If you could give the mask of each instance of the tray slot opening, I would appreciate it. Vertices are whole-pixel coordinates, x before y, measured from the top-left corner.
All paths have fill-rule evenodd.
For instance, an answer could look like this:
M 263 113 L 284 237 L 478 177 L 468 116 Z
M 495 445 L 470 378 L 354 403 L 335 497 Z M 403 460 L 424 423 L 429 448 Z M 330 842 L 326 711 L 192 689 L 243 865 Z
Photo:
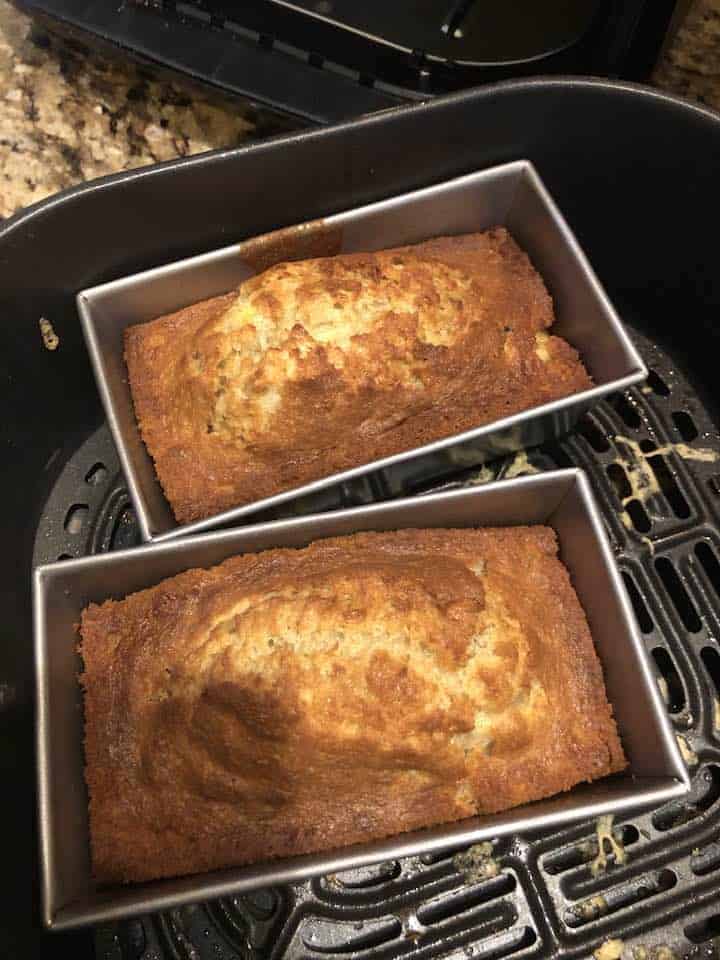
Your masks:
M 641 502 L 637 499 L 632 499 L 626 503 L 625 510 L 630 518 L 634 528 L 641 534 L 645 534 L 649 533 L 652 527 L 652 522 Z
M 720 597 L 720 564 L 717 559 L 715 553 L 708 543 L 703 542 L 696 545 L 695 549 L 695 553 L 701 565 L 717 595 Z
M 545 859 L 543 863 L 544 868 L 550 875 L 558 875 L 591 864 L 598 854 L 597 835 L 592 836 Z M 616 841 L 626 849 L 639 841 L 639 831 L 633 823 L 627 823 L 613 829 L 613 835 Z
M 393 917 L 379 921 L 359 921 L 355 924 L 330 920 L 314 920 L 308 932 L 302 935 L 302 942 L 308 950 L 325 955 L 336 955 L 354 954 L 364 951 L 373 950 L 401 936 L 402 930 L 400 921 Z
M 659 646 L 652 649 L 652 656 L 665 683 L 666 695 L 666 704 L 670 713 L 679 713 L 685 708 L 687 700 L 681 679 L 673 658 L 664 647 Z
M 701 651 L 701 658 L 705 668 L 714 687 L 714 691 L 717 698 L 716 704 L 720 703 L 720 653 L 712 647 L 706 646 Z M 718 726 L 719 719 L 720 708 L 716 708 L 715 726 Z
M 85 476 L 85 482 L 92 486 L 98 486 L 106 482 L 108 475 L 108 470 L 104 463 L 100 462 L 96 462 L 87 472 Z
M 590 415 L 586 415 L 578 424 L 576 428 L 577 432 L 587 441 L 595 452 L 600 453 L 606 452 L 610 447 L 606 434 Z
M 720 868 L 720 844 L 716 843 L 711 845 L 701 852 L 692 856 L 690 861 L 690 865 L 693 873 L 699 876 L 704 876 Z
M 582 927 L 603 917 L 608 916 L 635 905 L 661 893 L 669 891 L 677 885 L 678 879 L 674 871 L 666 868 L 654 874 L 642 876 L 630 883 L 615 887 L 589 897 L 577 903 L 565 913 L 565 920 L 569 927 L 574 928 Z
M 720 797 L 720 766 L 713 764 L 708 765 L 694 777 L 691 791 L 687 798 L 681 801 L 674 801 L 654 813 L 652 818 L 653 826 L 658 830 L 664 832 L 685 825 L 705 813 L 713 807 Z
M 645 601 L 641 595 L 635 582 L 631 575 L 626 571 L 622 571 L 622 577 L 631 601 L 636 618 L 643 633 L 650 634 L 654 629 L 654 623 Z
M 64 524 L 64 528 L 67 533 L 71 535 L 76 536 L 82 532 L 88 518 L 89 512 L 89 508 L 88 504 L 79 503 L 71 505 L 65 517 Z
M 629 397 L 627 393 L 616 393 L 607 397 L 608 401 L 620 417 L 624 424 L 632 429 L 636 429 L 641 426 L 642 420 L 636 408 Z
M 353 889 L 368 889 L 380 886 L 398 878 L 401 872 L 401 864 L 397 861 L 389 861 L 383 863 L 341 872 L 334 875 L 334 883 L 346 888 Z
M 700 631 L 702 624 L 697 611 L 671 561 L 667 558 L 662 557 L 655 560 L 655 568 L 677 613 L 686 629 L 693 634 Z
M 607 466 L 606 471 L 615 492 L 618 498 L 621 503 L 632 494 L 632 489 L 625 471 L 621 465 L 617 463 L 612 463 Z
M 417 912 L 417 918 L 424 925 L 436 924 L 474 909 L 484 904 L 489 903 L 497 898 L 511 893 L 516 888 L 516 881 L 514 875 L 507 873 L 480 884 L 474 888 L 462 889 L 453 896 L 447 896 L 440 900 L 420 907 Z M 510 909 L 507 904 L 502 904 L 506 909 Z
M 670 397 L 670 389 L 658 373 L 652 369 L 648 370 L 647 384 L 656 395 L 665 398 Z
M 682 520 L 690 516 L 690 508 L 678 485 L 676 478 L 670 470 L 664 457 L 654 453 L 656 446 L 652 441 L 644 440 L 640 443 L 641 450 L 647 455 L 647 462 L 655 477 L 661 490 L 676 516 Z
M 419 859 L 424 865 L 429 866 L 448 861 L 453 860 L 459 851 L 451 850 L 447 851 L 432 852 L 425 854 L 421 854 Z
M 525 950 L 536 943 L 538 936 L 534 929 L 528 926 L 523 926 L 506 934 L 502 937 L 481 943 L 469 952 L 465 951 L 469 957 L 478 958 L 482 960 L 498 960 L 502 957 Z
M 692 417 L 687 411 L 682 410 L 672 411 L 672 416 L 675 426 L 681 437 L 686 442 L 691 442 L 698 437 L 699 432 Z
M 695 944 L 705 943 L 720 935 L 720 913 L 716 913 L 701 921 L 691 924 L 684 928 L 685 935 Z

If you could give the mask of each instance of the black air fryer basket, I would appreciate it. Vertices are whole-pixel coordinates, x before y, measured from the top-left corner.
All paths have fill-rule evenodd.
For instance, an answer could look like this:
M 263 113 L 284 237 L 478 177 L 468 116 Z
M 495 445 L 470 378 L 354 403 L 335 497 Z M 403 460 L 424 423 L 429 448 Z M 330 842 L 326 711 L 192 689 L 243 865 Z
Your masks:
M 0 721 L 4 850 L 0 957 L 98 957 L 110 960 L 230 960 L 234 958 L 464 958 L 587 957 L 609 940 L 601 957 L 640 960 L 717 957 L 720 934 L 720 441 L 716 400 L 720 346 L 720 271 L 718 259 L 720 116 L 653 91 L 597 81 L 537 80 L 503 84 L 334 127 L 128 173 L 64 193 L 23 212 L 0 228 L 0 282 L 3 406 L 3 642 L 0 648 Z M 615 822 L 615 837 L 628 854 L 595 874 L 590 868 L 598 852 L 597 823 L 587 822 L 538 837 L 515 836 L 494 845 L 497 874 L 468 870 L 468 858 L 448 855 L 391 862 L 298 885 L 141 918 L 75 934 L 43 934 L 38 926 L 37 849 L 28 856 L 28 834 L 34 834 L 30 577 L 32 563 L 134 545 L 139 537 L 92 377 L 74 305 L 75 292 L 84 287 L 266 231 L 515 158 L 531 159 L 556 199 L 620 311 L 651 372 L 648 384 L 602 402 L 564 442 L 528 453 L 530 468 L 576 465 L 588 471 L 694 783 L 688 799 Z M 43 348 L 39 319 L 50 320 L 61 341 L 56 351 Z M 329 505 L 352 502 L 355 490 L 344 486 Z M 375 496 L 392 495 L 379 475 L 372 486 Z M 33 882 L 33 926 L 27 923 L 27 891 Z M 472 469 L 445 482 L 468 483 Z

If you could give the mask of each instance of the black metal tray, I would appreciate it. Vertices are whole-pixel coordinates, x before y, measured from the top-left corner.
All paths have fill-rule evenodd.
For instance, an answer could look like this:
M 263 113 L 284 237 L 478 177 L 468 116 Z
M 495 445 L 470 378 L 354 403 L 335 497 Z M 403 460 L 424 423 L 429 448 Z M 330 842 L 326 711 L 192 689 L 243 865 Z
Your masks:
M 0 227 L 0 285 L 4 546 L 1 579 L 4 602 L 0 651 L 0 761 L 6 869 L 0 873 L 0 957 L 94 955 L 90 936 L 40 933 L 36 850 L 28 851 L 28 838 L 34 836 L 30 584 L 33 550 L 37 562 L 135 544 L 137 531 L 94 384 L 73 300 L 78 289 L 279 227 L 525 155 L 537 166 L 619 309 L 652 373 L 648 385 L 606 400 L 566 441 L 530 455 L 533 467 L 579 465 L 589 473 L 677 731 L 683 739 L 694 784 L 689 801 L 624 820 L 618 827 L 628 858 L 594 878 L 588 869 L 597 847 L 594 822 L 537 838 L 513 837 L 493 847 L 500 874 L 487 880 L 469 876 L 464 859 L 390 861 L 381 869 L 278 888 L 258 897 L 217 902 L 97 930 L 98 956 L 105 958 L 334 957 L 588 956 L 607 938 L 621 938 L 628 960 L 666 960 L 660 946 L 701 958 L 717 955 L 720 803 L 720 741 L 715 710 L 720 696 L 720 465 L 716 389 L 720 295 L 715 243 L 720 207 L 716 160 L 720 146 L 720 117 L 656 92 L 599 81 L 535 81 L 508 83 L 335 127 L 129 173 L 80 188 L 28 209 Z M 379 476 L 361 492 L 339 489 L 326 494 L 323 506 L 394 495 Z M 43 348 L 39 318 L 49 319 L 61 341 L 56 351 Z M 29 918 L 27 892 L 32 882 L 34 911 Z M 523 470 L 516 460 L 500 472 Z

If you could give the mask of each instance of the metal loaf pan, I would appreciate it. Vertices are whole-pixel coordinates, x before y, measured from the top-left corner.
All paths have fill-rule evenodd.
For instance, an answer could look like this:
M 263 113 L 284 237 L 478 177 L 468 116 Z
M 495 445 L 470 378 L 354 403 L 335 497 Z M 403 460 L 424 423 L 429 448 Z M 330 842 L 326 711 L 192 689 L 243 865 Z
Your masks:
M 529 161 L 517 161 L 444 182 L 158 268 L 81 291 L 77 303 L 102 400 L 127 480 L 144 540 L 161 540 L 239 521 L 256 512 L 373 471 L 383 471 L 383 489 L 402 493 L 414 484 L 564 434 L 596 400 L 646 378 L 646 368 L 565 221 Z M 163 492 L 136 423 L 123 354 L 123 330 L 129 325 L 141 323 L 234 288 L 244 280 L 278 261 L 345 252 L 373 250 L 417 242 L 432 237 L 484 230 L 504 224 L 528 254 L 549 288 L 557 314 L 553 331 L 576 347 L 595 382 L 593 388 L 474 429 L 347 470 L 190 524 L 178 525 Z
M 564 470 L 458 491 L 436 494 L 209 534 L 101 556 L 94 556 L 37 568 L 34 583 L 35 644 L 38 698 L 38 763 L 43 915 L 46 925 L 58 929 L 152 911 L 343 870 L 386 859 L 450 848 L 505 834 L 539 830 L 604 813 L 655 804 L 688 791 L 689 782 L 597 510 L 585 475 L 580 470 Z M 83 715 L 76 624 L 85 605 L 139 590 L 192 567 L 213 565 L 232 555 L 275 547 L 300 547 L 315 539 L 361 531 L 421 527 L 466 527 L 547 523 L 558 533 L 562 557 L 586 612 L 629 763 L 628 772 L 498 815 L 473 818 L 344 849 L 140 885 L 95 888 L 90 871 L 86 790 L 83 772 Z

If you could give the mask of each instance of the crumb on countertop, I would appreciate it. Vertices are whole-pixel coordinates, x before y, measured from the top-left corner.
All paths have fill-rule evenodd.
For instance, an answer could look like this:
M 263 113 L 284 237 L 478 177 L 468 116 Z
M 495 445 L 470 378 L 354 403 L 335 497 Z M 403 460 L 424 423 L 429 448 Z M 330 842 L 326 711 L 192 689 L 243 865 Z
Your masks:
M 42 317 L 39 320 L 39 327 L 43 343 L 46 349 L 50 351 L 55 351 L 58 347 L 60 343 L 60 338 L 56 333 L 51 323 L 46 318 Z

